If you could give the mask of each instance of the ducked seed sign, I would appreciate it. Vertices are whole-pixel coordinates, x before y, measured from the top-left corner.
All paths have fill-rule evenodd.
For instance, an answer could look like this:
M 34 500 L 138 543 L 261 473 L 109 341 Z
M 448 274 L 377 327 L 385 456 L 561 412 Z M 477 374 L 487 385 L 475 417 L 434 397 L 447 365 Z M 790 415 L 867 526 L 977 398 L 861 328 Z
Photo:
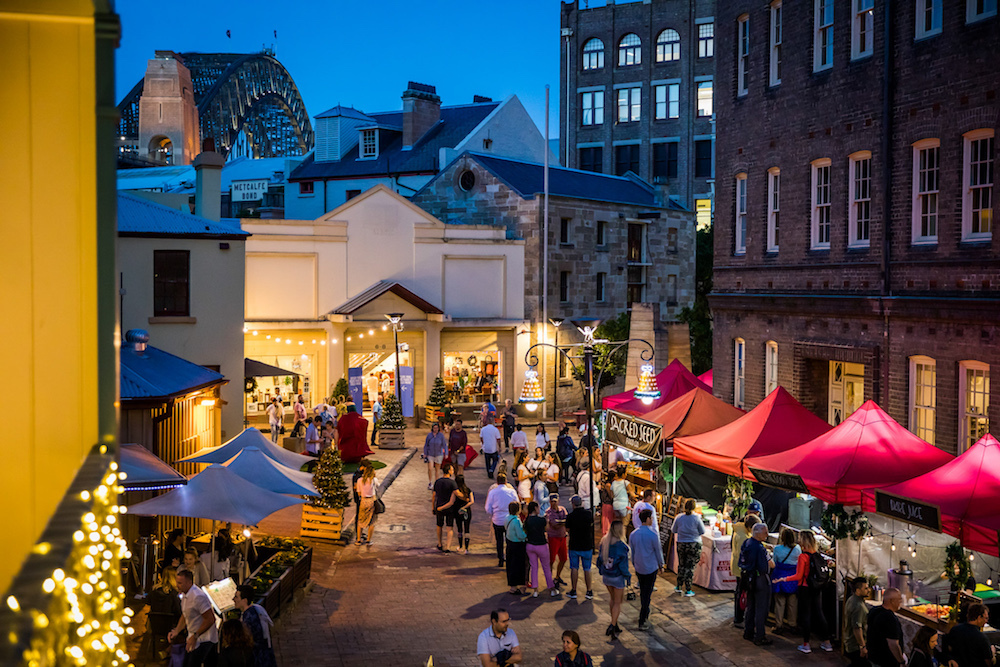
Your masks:
M 941 532 L 941 525 L 939 507 L 896 496 L 876 490 L 875 494 L 876 506 L 876 511 L 880 514 L 939 532 Z
M 662 425 L 644 420 L 612 410 L 607 411 L 605 440 L 613 446 L 620 447 L 657 461 L 660 457 L 660 446 Z

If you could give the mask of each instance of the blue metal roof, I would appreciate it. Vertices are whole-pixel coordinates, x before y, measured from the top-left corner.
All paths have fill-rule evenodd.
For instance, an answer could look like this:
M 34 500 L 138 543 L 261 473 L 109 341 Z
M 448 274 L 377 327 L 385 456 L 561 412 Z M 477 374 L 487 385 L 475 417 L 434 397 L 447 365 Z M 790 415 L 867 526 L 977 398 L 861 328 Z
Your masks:
M 251 235 L 242 230 L 239 225 L 213 221 L 196 215 L 184 213 L 136 196 L 118 192 L 118 234 L 123 236 L 183 237 L 243 239 Z
M 339 117 L 343 117 L 361 120 L 371 120 L 371 117 L 352 107 L 347 107 L 340 105 L 334 107 L 317 115 L 315 118 Z
M 154 347 L 147 345 L 144 351 L 137 353 L 129 343 L 123 343 L 120 352 L 121 369 L 120 374 L 121 384 L 120 393 L 122 401 L 139 400 L 166 399 L 183 395 L 202 388 L 222 383 L 226 380 L 223 375 Z

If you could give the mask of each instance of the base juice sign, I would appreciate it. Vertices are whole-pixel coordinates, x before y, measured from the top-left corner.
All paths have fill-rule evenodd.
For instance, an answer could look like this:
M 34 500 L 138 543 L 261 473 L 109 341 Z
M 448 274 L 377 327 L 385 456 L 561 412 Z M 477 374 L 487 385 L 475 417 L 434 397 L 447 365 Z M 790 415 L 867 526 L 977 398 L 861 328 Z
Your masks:
M 662 425 L 612 410 L 606 410 L 605 441 L 612 446 L 619 447 L 656 461 L 661 457 L 660 449 Z

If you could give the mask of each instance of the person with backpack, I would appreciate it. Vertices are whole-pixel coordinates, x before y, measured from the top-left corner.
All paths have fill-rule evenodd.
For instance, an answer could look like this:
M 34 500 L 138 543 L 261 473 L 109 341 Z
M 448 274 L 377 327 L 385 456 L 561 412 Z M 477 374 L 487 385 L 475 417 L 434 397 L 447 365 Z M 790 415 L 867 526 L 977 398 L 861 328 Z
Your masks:
M 811 653 L 810 639 L 813 632 L 821 638 L 820 648 L 828 653 L 833 651 L 827 624 L 822 608 L 821 596 L 822 590 L 831 579 L 831 570 L 824 557 L 817 550 L 817 544 L 814 533 L 808 530 L 800 531 L 799 542 L 802 552 L 799 556 L 795 573 L 774 581 L 776 582 L 795 581 L 799 584 L 797 590 L 799 613 L 799 624 L 803 632 L 803 643 L 797 649 L 803 653 Z
M 780 533 L 779 544 L 773 548 L 773 558 L 775 565 L 772 575 L 772 593 L 774 600 L 775 626 L 773 632 L 777 635 L 783 634 L 786 628 L 790 630 L 797 624 L 797 601 L 796 592 L 798 585 L 796 581 L 775 582 L 775 580 L 794 574 L 801 549 L 795 542 L 794 532 L 788 528 L 783 528 Z
M 573 440 L 569 434 L 569 426 L 563 426 L 557 438 L 556 451 L 559 460 L 562 466 L 562 479 L 564 484 L 571 483 L 575 474 L 575 453 L 577 448 Z

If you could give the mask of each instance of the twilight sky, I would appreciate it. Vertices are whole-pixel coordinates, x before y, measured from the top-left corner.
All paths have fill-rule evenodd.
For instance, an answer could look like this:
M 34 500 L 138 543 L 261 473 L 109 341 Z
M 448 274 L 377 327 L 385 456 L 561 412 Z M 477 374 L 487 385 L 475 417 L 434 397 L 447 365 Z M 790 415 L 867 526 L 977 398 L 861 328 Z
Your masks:
M 339 103 L 369 112 L 401 109 L 400 96 L 409 80 L 435 85 L 444 105 L 470 103 L 475 93 L 501 100 L 515 93 L 544 133 L 545 84 L 551 85 L 550 134 L 558 136 L 559 39 L 559 0 L 382 0 L 367 2 L 340 0 L 300 0 L 280 2 L 256 0 L 233 2 L 178 0 L 159 2 L 127 0 L 115 3 L 122 22 L 122 43 L 117 51 L 116 92 L 119 101 L 144 74 L 147 60 L 158 50 L 247 53 L 274 46 L 277 58 L 293 76 L 311 117 Z

